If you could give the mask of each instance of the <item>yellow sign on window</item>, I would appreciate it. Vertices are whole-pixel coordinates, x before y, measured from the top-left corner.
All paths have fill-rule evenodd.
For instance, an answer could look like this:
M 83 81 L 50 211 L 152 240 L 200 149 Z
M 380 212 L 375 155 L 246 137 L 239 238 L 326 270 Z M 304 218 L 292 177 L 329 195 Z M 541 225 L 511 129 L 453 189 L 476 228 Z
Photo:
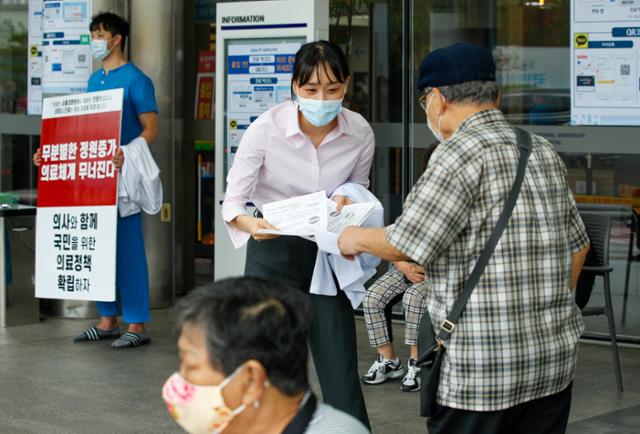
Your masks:
M 578 33 L 574 34 L 574 47 L 577 49 L 584 48 L 588 48 L 588 34 L 586 33 Z

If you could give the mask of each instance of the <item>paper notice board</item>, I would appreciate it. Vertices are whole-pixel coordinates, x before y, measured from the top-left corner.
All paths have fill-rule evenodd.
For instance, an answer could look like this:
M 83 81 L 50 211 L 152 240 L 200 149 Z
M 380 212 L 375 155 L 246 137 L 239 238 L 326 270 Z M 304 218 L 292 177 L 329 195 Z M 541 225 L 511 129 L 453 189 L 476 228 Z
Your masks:
M 226 119 L 224 156 L 226 161 L 224 179 L 232 165 L 240 142 L 249 125 L 263 113 L 272 107 L 290 98 L 291 93 L 291 80 L 296 53 L 304 42 L 305 38 L 294 38 L 262 39 L 240 39 L 227 41 L 226 74 Z
M 42 2 L 42 45 L 43 73 L 42 92 L 46 95 L 86 92 L 88 80 L 92 72 L 92 58 L 90 45 L 91 35 L 89 28 L 93 6 L 92 0 L 62 0 Z
M 605 125 L 640 126 L 640 1 L 636 0 L 616 1 L 572 0 L 571 14 L 572 94 L 571 123 L 575 125 Z
M 28 28 L 28 70 L 27 75 L 28 79 L 27 90 L 28 97 L 27 104 L 27 113 L 31 115 L 40 115 L 42 102 L 42 85 L 43 69 L 42 46 L 43 31 L 42 33 L 43 0 L 30 0 L 28 8 L 29 13 Z
M 36 297 L 44 298 L 103 301 L 115 301 L 115 291 L 117 210 L 117 172 L 111 161 L 120 145 L 120 133 L 123 89 L 64 96 L 44 99 L 43 106 L 41 144 L 42 163 L 39 169 L 36 227 Z

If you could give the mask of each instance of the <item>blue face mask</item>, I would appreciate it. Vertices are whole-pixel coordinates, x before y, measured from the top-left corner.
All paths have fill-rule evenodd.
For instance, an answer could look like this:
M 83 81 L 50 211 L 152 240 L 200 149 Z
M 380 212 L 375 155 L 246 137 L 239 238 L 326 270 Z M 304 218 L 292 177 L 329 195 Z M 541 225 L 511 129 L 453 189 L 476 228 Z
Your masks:
M 91 51 L 93 56 L 96 60 L 101 61 L 105 59 L 111 51 L 107 47 L 108 41 L 103 39 L 92 39 L 90 45 Z
M 342 109 L 342 104 L 343 98 L 336 100 L 319 100 L 302 98 L 296 95 L 296 100 L 299 102 L 300 110 L 308 121 L 313 125 L 319 127 L 327 125 L 334 119 L 335 119 Z

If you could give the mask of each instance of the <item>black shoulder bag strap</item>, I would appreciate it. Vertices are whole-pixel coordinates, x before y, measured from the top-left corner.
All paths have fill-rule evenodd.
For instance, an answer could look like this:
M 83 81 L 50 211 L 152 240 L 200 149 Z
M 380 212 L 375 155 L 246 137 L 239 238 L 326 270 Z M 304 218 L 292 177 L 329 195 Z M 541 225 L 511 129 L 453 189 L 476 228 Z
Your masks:
M 519 152 L 519 158 L 517 172 L 515 180 L 499 219 L 479 257 L 469 277 L 465 283 L 462 291 L 455 303 L 447 318 L 441 325 L 436 339 L 440 345 L 448 340 L 456 324 L 464 309 L 466 304 L 485 269 L 494 251 L 496 246 L 504 231 L 511 216 L 519 195 L 524 178 L 527 164 L 530 155 L 532 151 L 532 142 L 531 135 L 527 132 L 519 128 L 515 128 Z

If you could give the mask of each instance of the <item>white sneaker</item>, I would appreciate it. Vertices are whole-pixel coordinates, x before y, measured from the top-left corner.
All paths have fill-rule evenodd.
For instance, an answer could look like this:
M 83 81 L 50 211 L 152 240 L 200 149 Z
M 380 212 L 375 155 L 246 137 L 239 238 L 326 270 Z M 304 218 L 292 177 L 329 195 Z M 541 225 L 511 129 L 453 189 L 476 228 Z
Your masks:
M 384 360 L 381 355 L 378 355 L 377 359 L 371 366 L 366 375 L 362 376 L 361 380 L 364 383 L 373 385 L 382 383 L 392 379 L 400 378 L 404 373 L 404 369 L 401 362 L 396 365 L 390 360 Z
M 409 359 L 407 373 L 402 381 L 401 388 L 402 392 L 412 392 L 419 391 L 421 387 L 421 380 L 418 375 L 421 369 L 420 367 L 416 366 L 416 359 Z

